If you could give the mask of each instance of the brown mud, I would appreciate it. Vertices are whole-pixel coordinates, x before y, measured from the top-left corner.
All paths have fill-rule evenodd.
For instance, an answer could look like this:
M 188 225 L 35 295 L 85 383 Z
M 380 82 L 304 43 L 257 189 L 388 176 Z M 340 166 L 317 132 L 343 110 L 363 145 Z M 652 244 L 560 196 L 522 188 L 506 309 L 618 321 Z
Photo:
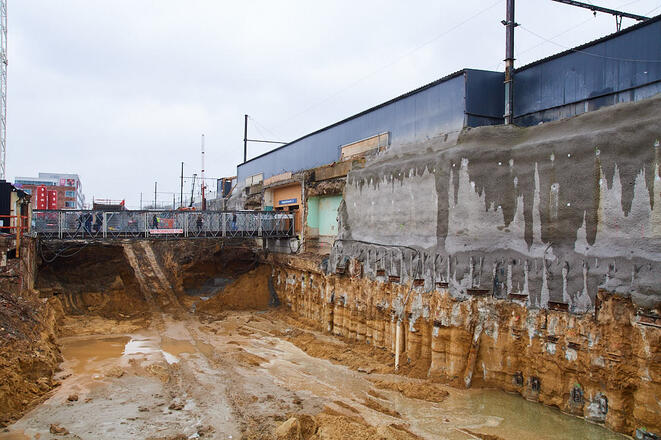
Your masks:
M 44 333 L 53 355 L 45 370 L 34 370 L 49 383 L 32 396 L 33 406 L 23 406 L 11 392 L 6 397 L 16 409 L 7 419 L 23 414 L 0 438 L 161 438 L 266 439 L 283 438 L 308 439 L 469 439 L 473 438 L 614 439 L 622 437 L 602 427 L 500 391 L 455 388 L 427 378 L 419 379 L 422 362 L 404 362 L 396 375 L 393 354 L 387 349 L 342 335 L 330 334 L 320 321 L 302 315 L 291 303 L 291 293 L 276 287 L 285 307 L 270 308 L 269 277 L 273 274 L 271 266 L 254 266 L 255 255 L 242 249 L 223 249 L 243 261 L 230 268 L 224 266 L 223 250 L 203 241 L 195 246 L 161 243 L 133 246 L 131 251 L 90 246 L 71 269 L 44 269 L 37 282 L 36 301 L 28 308 L 38 314 L 35 318 L 50 330 Z M 51 432 L 52 425 L 70 432 L 64 437 Z M 121 312 L 111 309 L 118 297 L 123 301 Z M 115 275 L 104 266 L 109 261 L 119 269 Z M 24 341 L 40 341 L 40 335 L 34 333 Z M 205 261 L 202 268 L 193 268 L 198 258 Z M 222 287 L 208 282 L 223 277 Z M 195 274 L 188 275 L 176 265 L 187 267 Z M 37 382 L 21 369 L 24 380 Z M 88 286 L 77 277 L 89 277 Z
M 9 259 L 0 276 L 0 427 L 4 426 L 40 401 L 42 396 L 58 384 L 53 375 L 62 359 L 58 350 L 55 339 L 55 314 L 49 302 L 40 298 L 33 288 L 36 267 L 34 263 L 36 249 L 34 241 L 26 239 L 18 258 Z

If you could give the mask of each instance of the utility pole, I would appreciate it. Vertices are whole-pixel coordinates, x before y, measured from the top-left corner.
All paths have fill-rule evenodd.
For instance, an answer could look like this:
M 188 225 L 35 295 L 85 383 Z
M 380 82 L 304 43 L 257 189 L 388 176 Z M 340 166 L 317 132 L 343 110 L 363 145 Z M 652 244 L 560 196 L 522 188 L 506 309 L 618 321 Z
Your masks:
M 586 3 L 581 2 L 572 0 L 551 0 L 553 1 L 590 10 L 596 15 L 597 12 L 601 12 L 615 16 L 616 23 L 616 27 L 617 31 L 621 31 L 621 25 L 623 17 L 633 19 L 639 21 L 644 21 L 650 18 L 648 17 L 642 16 L 621 11 L 611 9 Z
M 156 209 L 157 197 L 157 182 L 155 182 L 154 191 L 154 209 Z
M 143 204 L 142 202 L 143 198 L 143 194 L 141 191 L 140 196 L 140 210 L 142 210 L 142 206 Z
M 206 185 L 204 176 L 205 168 L 205 137 L 202 133 L 201 140 L 201 193 L 202 199 L 201 206 L 201 210 L 204 211 L 206 210 L 206 206 L 205 187 Z
M 244 164 L 247 160 L 247 145 L 248 139 L 247 140 L 248 121 L 248 116 L 246 113 L 244 116 Z
M 6 140 L 7 118 L 7 68 L 8 64 L 7 55 L 7 0 L 0 0 L 0 180 L 6 180 Z
M 244 164 L 247 160 L 247 143 L 250 142 L 266 143 L 275 144 L 286 144 L 289 142 L 284 142 L 268 140 L 248 139 L 248 123 L 249 115 L 245 114 L 244 117 Z
M 518 25 L 515 21 L 515 0 L 507 0 L 506 7 L 506 19 L 500 22 L 506 26 L 506 47 L 505 70 L 505 107 L 504 122 L 506 125 L 513 124 L 514 120 L 514 86 L 513 82 L 514 70 L 514 30 Z
M 181 168 L 180 187 L 180 207 L 183 207 L 183 195 L 184 175 L 184 162 L 181 162 Z
M 194 203 L 194 196 L 195 180 L 197 176 L 197 175 L 195 172 L 193 175 L 191 187 L 191 197 L 189 207 L 192 207 Z

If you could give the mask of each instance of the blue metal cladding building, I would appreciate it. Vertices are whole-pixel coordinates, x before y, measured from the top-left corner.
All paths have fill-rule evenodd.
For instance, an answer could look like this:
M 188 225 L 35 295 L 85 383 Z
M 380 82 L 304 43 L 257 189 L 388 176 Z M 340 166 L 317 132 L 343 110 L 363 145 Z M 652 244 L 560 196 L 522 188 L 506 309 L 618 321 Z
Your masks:
M 456 132 L 466 127 L 473 127 L 503 123 L 504 103 L 504 73 L 469 69 L 464 69 L 315 132 L 239 165 L 237 169 L 238 182 L 242 185 L 247 177 L 263 173 L 263 179 L 288 171 L 295 172 L 331 163 L 339 159 L 341 146 L 385 132 L 390 132 L 390 144 L 399 145 L 423 140 L 445 133 Z M 516 125 L 528 126 L 569 117 L 616 103 L 641 100 L 661 92 L 661 15 L 605 37 L 519 68 L 514 74 L 514 115 Z
M 527 126 L 573 116 L 605 106 L 622 102 L 637 101 L 661 92 L 661 15 L 611 35 L 524 66 L 515 71 L 514 82 L 514 106 L 515 124 Z
M 478 70 L 464 69 L 329 126 L 240 164 L 237 169 L 238 182 L 242 184 L 247 177 L 262 173 L 264 179 L 286 172 L 295 172 L 339 161 L 341 146 L 385 132 L 390 132 L 390 143 L 398 145 L 427 139 L 443 133 L 457 132 L 466 127 L 501 124 L 503 120 L 504 98 L 503 73 Z

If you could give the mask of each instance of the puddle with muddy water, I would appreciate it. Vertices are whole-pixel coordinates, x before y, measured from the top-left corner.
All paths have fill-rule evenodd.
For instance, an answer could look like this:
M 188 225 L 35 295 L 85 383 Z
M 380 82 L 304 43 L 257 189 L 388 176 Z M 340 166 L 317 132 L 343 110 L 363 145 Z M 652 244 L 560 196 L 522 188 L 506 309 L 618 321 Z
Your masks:
M 113 336 L 111 337 L 71 337 L 60 340 L 62 355 L 65 361 L 63 365 L 64 368 L 70 368 L 74 374 L 79 374 L 100 372 L 108 361 L 113 361 L 121 357 L 125 346 L 131 338 L 127 336 Z
M 189 341 L 183 340 L 179 340 L 167 337 L 159 338 L 155 336 L 141 336 L 135 335 L 126 344 L 122 356 L 142 355 L 151 358 L 160 354 L 164 357 L 167 363 L 171 364 L 179 362 L 181 353 L 193 353 L 197 350 Z
M 70 369 L 75 375 L 99 373 L 110 364 L 115 364 L 133 357 L 143 357 L 150 361 L 162 356 L 170 364 L 179 362 L 181 355 L 185 353 L 193 353 L 197 350 L 189 341 L 165 337 L 160 338 L 151 334 L 136 334 L 123 336 L 92 336 L 64 338 L 60 340 L 62 355 L 64 359 L 63 368 Z
M 0 434 L 0 440 L 30 440 L 30 437 L 25 434 L 24 432 L 20 431 L 13 431 L 15 432 L 1 433 Z
M 409 379 L 393 375 L 369 375 L 310 356 L 289 342 L 276 337 L 266 336 L 264 332 L 241 336 L 235 332 L 237 324 L 230 319 L 225 322 L 225 334 L 215 335 L 212 344 L 170 337 L 181 335 L 176 323 L 160 335 L 147 330 L 133 335 L 65 338 L 61 342 L 66 367 L 72 368 L 75 376 L 97 373 L 111 364 L 126 363 L 131 357 L 151 360 L 165 359 L 169 363 L 181 362 L 183 355 L 222 351 L 222 346 L 229 343 L 240 345 L 244 350 L 268 360 L 260 366 L 246 370 L 247 375 L 269 376 L 273 382 L 298 393 L 302 397 L 320 397 L 339 410 L 351 408 L 357 412 L 370 424 L 376 426 L 386 424 L 408 422 L 412 431 L 426 438 L 458 440 L 479 438 L 470 433 L 490 434 L 506 440 L 531 438 L 547 440 L 574 439 L 622 439 L 626 438 L 602 427 L 503 392 L 490 390 L 462 390 L 447 388 L 449 394 L 442 402 L 430 402 L 409 398 L 398 392 L 376 388 L 369 378 L 396 382 Z M 366 399 L 378 402 L 380 406 L 401 413 L 401 419 L 387 415 L 364 405 Z M 12 437 L 0 437 L 0 439 L 24 439 L 19 432 Z
M 626 438 L 603 427 L 526 400 L 518 396 L 495 390 L 461 390 L 447 387 L 449 394 L 442 402 L 435 403 L 406 397 L 398 392 L 376 388 L 367 378 L 391 381 L 410 380 L 399 376 L 389 375 L 366 375 L 321 359 L 311 357 L 290 343 L 277 338 L 261 338 L 247 341 L 244 347 L 249 352 L 269 359 L 270 363 L 262 365 L 263 369 L 286 387 L 295 391 L 329 399 L 341 408 L 348 406 L 358 411 L 367 422 L 374 425 L 403 422 L 399 420 L 368 408 L 362 404 L 367 399 L 376 401 L 384 407 L 399 412 L 414 432 L 427 438 L 459 440 L 477 438 L 469 432 L 495 435 L 507 440 L 533 439 L 548 440 L 583 439 L 588 440 L 621 440 Z

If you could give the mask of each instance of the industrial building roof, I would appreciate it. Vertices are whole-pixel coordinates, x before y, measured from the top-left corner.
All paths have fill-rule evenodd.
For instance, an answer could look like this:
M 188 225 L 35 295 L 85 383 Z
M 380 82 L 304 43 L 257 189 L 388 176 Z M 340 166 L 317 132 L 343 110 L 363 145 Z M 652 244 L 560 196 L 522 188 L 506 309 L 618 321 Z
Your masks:
M 462 75 L 468 70 L 480 70 L 478 69 L 462 69 L 403 94 L 365 110 L 341 120 L 298 138 L 286 144 L 268 151 L 250 159 L 237 166 L 239 166 L 257 159 L 284 148 L 291 144 L 329 129 L 366 114 L 395 102 L 441 83 Z
M 520 67 L 515 70 L 515 72 L 529 68 L 567 55 L 574 52 L 581 52 L 583 50 L 614 38 L 641 28 L 659 21 L 661 21 L 661 14 L 647 20 L 628 27 L 619 31 L 599 38 L 583 44 L 549 56 L 535 61 Z

